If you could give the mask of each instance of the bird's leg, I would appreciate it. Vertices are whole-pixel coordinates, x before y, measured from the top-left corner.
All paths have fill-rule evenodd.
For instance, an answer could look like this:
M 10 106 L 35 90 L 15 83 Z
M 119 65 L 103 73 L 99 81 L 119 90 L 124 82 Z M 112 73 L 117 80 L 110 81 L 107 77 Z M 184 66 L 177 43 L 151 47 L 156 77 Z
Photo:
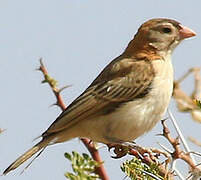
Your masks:
M 143 147 L 141 147 L 134 142 L 130 141 L 125 142 L 125 141 L 117 139 L 118 138 L 110 138 L 112 137 L 109 138 L 112 143 L 108 144 L 107 144 L 109 151 L 114 148 L 113 152 L 117 155 L 116 156 L 112 156 L 112 158 L 120 158 L 128 154 L 131 150 L 135 150 L 140 158 L 142 155 L 139 153 L 142 148 Z
M 119 158 L 120 158 L 127 155 L 129 153 L 130 149 L 125 146 L 124 146 L 117 144 L 107 144 L 109 152 L 111 149 L 115 149 L 113 151 L 115 155 L 116 156 L 111 156 L 111 157 L 116 159 Z

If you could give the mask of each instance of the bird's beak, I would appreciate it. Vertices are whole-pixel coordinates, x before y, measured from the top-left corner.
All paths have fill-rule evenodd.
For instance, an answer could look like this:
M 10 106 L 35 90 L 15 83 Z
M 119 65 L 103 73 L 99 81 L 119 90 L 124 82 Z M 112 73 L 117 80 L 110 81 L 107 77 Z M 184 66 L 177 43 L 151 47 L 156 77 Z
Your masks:
M 194 31 L 189 28 L 184 26 L 180 24 L 181 25 L 179 25 L 181 29 L 179 31 L 181 40 L 182 39 L 183 39 L 195 36 L 196 34 Z

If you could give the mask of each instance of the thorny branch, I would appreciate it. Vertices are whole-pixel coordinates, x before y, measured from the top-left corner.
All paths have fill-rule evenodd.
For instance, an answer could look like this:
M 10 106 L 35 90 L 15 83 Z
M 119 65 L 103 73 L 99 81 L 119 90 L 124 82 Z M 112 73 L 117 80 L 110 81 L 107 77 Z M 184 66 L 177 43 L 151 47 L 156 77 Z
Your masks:
M 147 148 L 136 145 L 136 147 L 134 148 L 129 148 L 121 145 L 117 145 L 111 144 L 113 145 L 108 145 L 109 150 L 112 150 L 110 149 L 114 148 L 113 152 L 114 152 L 116 156 L 113 156 L 113 158 L 120 158 L 126 155 L 127 154 L 134 156 L 139 159 L 141 159 L 141 161 L 149 166 L 154 163 L 157 163 L 158 165 L 159 171 L 159 175 L 163 177 L 170 179 L 168 180 L 173 180 L 173 178 L 174 174 L 170 171 L 168 169 L 168 165 L 171 161 L 171 155 L 167 152 L 159 149 L 153 148 Z M 165 162 L 161 163 L 160 163 L 158 159 L 162 155 L 166 158 Z
M 172 161 L 175 161 L 177 159 L 181 159 L 187 163 L 189 165 L 190 169 L 190 176 L 196 176 L 196 175 L 200 176 L 201 174 L 201 166 L 196 165 L 190 155 L 191 152 L 185 152 L 181 149 L 179 139 L 179 137 L 175 138 L 171 137 L 170 132 L 168 128 L 165 123 L 165 120 L 163 120 L 161 121 L 163 128 L 163 134 L 162 134 L 168 141 L 172 146 L 174 150 L 175 151 L 171 152 Z
M 139 159 L 141 159 L 144 164 L 150 165 L 153 163 L 157 163 L 159 166 L 160 175 L 166 179 L 174 179 L 175 172 L 178 176 L 180 172 L 173 166 L 174 162 L 178 159 L 180 159 L 184 161 L 188 164 L 190 170 L 189 173 L 189 177 L 187 178 L 194 177 L 191 179 L 198 179 L 201 175 L 201 165 L 194 163 L 196 162 L 192 159 L 191 154 L 195 154 L 201 156 L 201 154 L 200 153 L 192 152 L 187 152 L 183 150 L 180 146 L 180 138 L 178 137 L 174 138 L 170 135 L 170 131 L 166 125 L 164 120 L 161 121 L 163 128 L 163 133 L 159 135 L 164 136 L 172 146 L 173 147 L 173 151 L 172 152 L 161 145 L 161 146 L 165 151 L 159 149 L 153 148 L 146 148 L 138 146 L 135 149 L 133 148 L 124 147 L 119 145 L 108 145 L 109 149 L 114 148 L 114 153 L 117 155 L 113 158 L 119 158 L 124 156 L 128 154 L 132 155 Z M 159 155 L 163 155 L 166 159 L 164 163 L 160 163 L 159 160 Z M 171 162 L 172 165 L 169 169 L 168 166 Z
M 51 88 L 51 89 L 55 96 L 57 101 L 55 104 L 56 105 L 60 107 L 63 112 L 67 107 L 64 102 L 61 96 L 61 91 L 70 86 L 66 86 L 60 89 L 58 89 L 57 85 L 57 81 L 50 77 L 50 76 L 48 73 L 47 69 L 44 65 L 41 57 L 40 62 L 40 66 L 38 70 L 42 72 L 44 76 L 44 81 L 43 79 L 42 83 L 48 83 Z M 94 145 L 94 143 L 90 140 L 86 138 L 82 138 L 81 140 L 89 151 L 92 157 L 95 161 L 100 162 L 100 166 L 98 168 L 97 166 L 96 172 L 100 177 L 103 180 L 109 180 L 109 178 L 104 167 L 102 162 L 103 162 L 97 149 Z
M 174 86 L 173 97 L 175 100 L 177 104 L 178 110 L 181 112 L 189 112 L 191 115 L 193 120 L 194 120 L 199 123 L 201 123 L 201 110 L 200 106 L 201 98 L 201 74 L 200 76 L 201 67 L 195 67 L 190 69 L 182 76 L 182 77 L 175 81 L 174 82 Z M 193 74 L 194 78 L 194 89 L 191 95 L 188 95 L 182 90 L 180 84 L 191 74 Z M 193 143 L 199 146 L 201 146 L 201 142 L 192 137 L 187 138 Z

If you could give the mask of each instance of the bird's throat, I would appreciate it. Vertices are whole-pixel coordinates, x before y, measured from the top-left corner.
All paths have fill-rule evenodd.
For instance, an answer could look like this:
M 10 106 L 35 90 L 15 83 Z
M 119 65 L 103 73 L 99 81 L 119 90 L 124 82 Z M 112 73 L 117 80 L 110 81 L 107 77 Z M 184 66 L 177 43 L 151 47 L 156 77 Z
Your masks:
M 128 45 L 123 54 L 124 55 L 131 58 L 140 59 L 138 60 L 143 59 L 151 60 L 163 59 L 163 57 L 159 54 L 157 49 L 153 46 L 146 42 L 145 40 L 134 37 L 134 39 L 130 41 Z M 142 43 L 139 43 L 140 42 Z

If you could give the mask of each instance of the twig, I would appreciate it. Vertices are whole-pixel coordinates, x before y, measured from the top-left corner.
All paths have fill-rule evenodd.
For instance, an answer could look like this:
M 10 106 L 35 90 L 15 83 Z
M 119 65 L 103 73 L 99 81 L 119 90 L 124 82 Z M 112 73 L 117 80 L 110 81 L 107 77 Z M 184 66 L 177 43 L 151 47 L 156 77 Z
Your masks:
M 181 180 L 185 180 L 185 179 L 176 167 L 175 166 L 174 171 Z
M 170 119 L 172 122 L 178 134 L 180 139 L 181 139 L 181 141 L 183 144 L 184 148 L 186 152 L 190 152 L 191 151 L 182 133 L 176 121 L 176 120 L 170 110 L 168 108 L 168 112 Z M 195 165 L 195 162 L 196 164 L 194 157 L 193 156 L 191 157 Z
M 174 151 L 172 154 L 171 152 L 173 160 L 180 159 L 184 160 L 189 166 L 190 168 L 190 172 L 192 176 L 192 180 L 193 179 L 196 177 L 200 177 L 201 175 L 201 167 L 197 166 L 192 158 L 190 151 L 188 147 L 188 145 L 186 149 L 189 151 L 185 152 L 180 148 L 179 137 L 175 138 L 173 138 L 170 136 L 170 132 L 168 128 L 165 123 L 165 121 L 161 121 L 163 126 L 163 136 L 167 139 L 174 149 Z M 181 135 L 180 137 L 182 137 Z
M 174 81 L 173 97 L 177 104 L 178 110 L 181 112 L 189 112 L 191 115 L 193 120 L 194 120 L 199 123 L 201 123 L 201 110 L 199 104 L 201 103 L 199 103 L 201 99 L 201 78 L 200 73 L 201 67 L 196 67 L 189 69 L 187 73 L 186 73 L 179 79 Z M 194 89 L 192 94 L 191 95 L 187 95 L 181 88 L 180 85 L 182 81 L 184 81 L 185 78 L 191 74 L 192 72 L 194 76 Z
M 64 87 L 60 89 L 57 88 L 57 81 L 50 77 L 46 68 L 43 63 L 42 58 L 40 58 L 40 66 L 38 70 L 39 70 L 43 73 L 44 77 L 44 81 L 43 79 L 42 83 L 48 83 L 51 88 L 51 89 L 55 96 L 57 101 L 55 104 L 56 105 L 60 107 L 63 112 L 67 107 L 64 102 L 61 96 L 61 91 L 69 86 Z M 81 140 L 89 151 L 91 155 L 95 161 L 100 162 L 100 166 L 96 168 L 96 172 L 100 177 L 103 180 L 109 180 L 109 178 L 103 165 L 100 155 L 98 151 L 94 145 L 90 140 L 86 138 L 82 138 Z
M 192 151 L 190 152 L 188 153 L 190 153 L 201 157 L 201 153 Z M 201 163 L 200 163 L 196 166 L 201 165 Z
M 143 170 L 139 168 L 135 168 L 138 170 L 144 173 L 144 174 L 148 175 L 156 180 L 162 180 L 162 179 L 158 177 L 153 174 Z
M 154 163 L 157 163 L 159 170 L 159 175 L 166 178 L 167 176 L 169 180 L 173 180 L 173 175 L 172 173 L 168 171 L 167 166 L 170 161 L 170 157 L 169 153 L 166 152 L 159 149 L 153 148 L 146 148 L 138 146 L 136 149 L 132 148 L 125 147 L 120 145 L 108 145 L 109 149 L 114 148 L 114 152 L 117 156 L 114 158 L 119 158 L 125 156 L 127 153 L 131 155 L 137 157 L 135 158 L 141 159 L 141 161 L 149 166 Z M 165 162 L 165 166 L 163 163 L 159 163 L 158 160 L 158 156 L 162 154 L 167 158 Z

